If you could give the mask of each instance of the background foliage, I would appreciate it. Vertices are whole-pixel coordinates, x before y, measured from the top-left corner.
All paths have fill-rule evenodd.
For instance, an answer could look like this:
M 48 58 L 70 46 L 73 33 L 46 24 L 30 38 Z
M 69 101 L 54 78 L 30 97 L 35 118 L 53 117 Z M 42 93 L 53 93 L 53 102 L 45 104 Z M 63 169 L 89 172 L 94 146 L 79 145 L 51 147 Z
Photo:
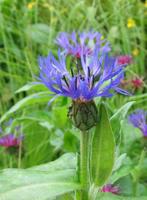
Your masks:
M 123 195 L 132 195 L 133 188 L 132 181 L 139 181 L 139 188 L 136 195 L 147 195 L 147 164 L 146 158 L 140 166 L 139 162 L 141 153 L 143 149 L 142 136 L 139 131 L 127 123 L 127 114 L 137 108 L 147 109 L 147 100 L 146 85 L 147 79 L 146 75 L 147 71 L 147 34 L 147 2 L 139 0 L 105 0 L 82 0 L 56 0 L 42 0 L 30 1 L 22 0 L 21 2 L 17 0 L 0 0 L 0 99 L 0 107 L 1 125 L 5 131 L 3 132 L 6 134 L 14 131 L 16 126 L 21 125 L 20 133 L 24 133 L 24 141 L 19 157 L 10 156 L 6 154 L 5 150 L 1 147 L 0 168 L 14 167 L 25 168 L 44 163 L 54 160 L 66 152 L 77 152 L 79 148 L 79 135 L 78 131 L 72 127 L 71 123 L 67 117 L 68 106 L 70 105 L 70 100 L 61 97 L 48 107 L 47 103 L 51 97 L 49 91 L 42 85 L 34 85 L 30 82 L 35 82 L 38 74 L 38 66 L 37 59 L 39 55 L 47 55 L 51 49 L 56 54 L 57 47 L 54 41 L 59 32 L 64 31 L 70 32 L 74 30 L 80 31 L 93 29 L 102 33 L 103 37 L 109 40 L 112 47 L 113 56 L 128 54 L 133 56 L 133 63 L 126 68 L 126 80 L 136 76 L 143 77 L 144 83 L 141 89 L 133 91 L 134 96 L 128 97 L 124 97 L 117 95 L 110 99 L 105 100 L 111 121 L 117 144 L 116 157 L 119 161 L 110 179 L 110 182 L 120 185 L 121 189 Z M 9 126 L 5 123 L 12 117 L 14 122 Z M 129 20 L 132 20 L 131 26 Z

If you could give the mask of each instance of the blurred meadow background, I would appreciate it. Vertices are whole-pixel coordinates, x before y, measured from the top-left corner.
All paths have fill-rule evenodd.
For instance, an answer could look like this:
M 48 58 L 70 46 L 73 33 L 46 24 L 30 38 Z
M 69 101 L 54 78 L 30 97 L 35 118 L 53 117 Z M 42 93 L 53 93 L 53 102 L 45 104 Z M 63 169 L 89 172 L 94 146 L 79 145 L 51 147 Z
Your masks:
M 49 107 L 47 104 L 51 97 L 49 91 L 41 84 L 37 85 L 31 84 L 36 81 L 39 74 L 38 59 L 39 55 L 46 56 L 51 51 L 56 55 L 57 46 L 55 43 L 55 39 L 59 32 L 86 31 L 92 30 L 100 32 L 110 43 L 112 48 L 111 54 L 114 56 L 124 55 L 128 55 L 132 57 L 132 62 L 125 70 L 125 78 L 122 82 L 122 86 L 133 94 L 131 97 L 117 95 L 110 99 L 105 100 L 109 113 L 117 144 L 117 149 L 116 156 L 123 154 L 123 163 L 121 171 L 122 178 L 116 178 L 122 188 L 123 193 L 127 195 L 131 193 L 128 187 L 128 184 L 130 188 L 130 170 L 134 170 L 138 163 L 143 146 L 142 141 L 142 135 L 139 130 L 128 124 L 127 119 L 128 114 L 139 108 L 147 110 L 147 1 L 135 0 L 61 0 L 38 0 L 34 1 L 20 0 L 0 0 L 0 118 L 1 125 L 4 134 L 12 133 L 24 135 L 23 143 L 18 156 L 12 156 L 6 153 L 4 148 L 0 146 L 0 168 L 14 167 L 25 168 L 44 163 L 54 160 L 66 152 L 77 152 L 79 148 L 79 136 L 78 131 L 73 128 L 71 123 L 67 116 L 68 107 L 71 102 L 66 98 L 61 97 L 56 100 Z M 140 176 L 140 193 L 147 196 L 147 159 L 144 159 L 142 167 L 142 173 Z M 139 80 L 139 84 L 135 85 L 133 80 Z M 15 129 L 19 126 L 19 130 Z M 100 101 L 97 98 L 96 102 Z M 9 123 L 10 119 L 13 122 Z

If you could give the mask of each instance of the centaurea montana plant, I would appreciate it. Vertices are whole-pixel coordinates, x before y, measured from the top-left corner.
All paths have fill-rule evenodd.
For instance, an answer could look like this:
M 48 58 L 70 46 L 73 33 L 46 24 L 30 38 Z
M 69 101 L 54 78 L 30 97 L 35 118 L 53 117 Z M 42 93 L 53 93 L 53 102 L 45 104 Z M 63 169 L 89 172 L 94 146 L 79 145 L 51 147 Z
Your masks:
M 70 116 L 75 126 L 81 130 L 80 151 L 80 180 L 83 188 L 81 196 L 81 199 L 86 200 L 88 199 L 88 192 L 90 185 L 89 171 L 90 139 L 90 135 L 87 131 L 91 128 L 98 124 L 99 116 L 96 105 L 95 106 L 94 98 L 99 97 L 112 97 L 115 93 L 119 93 L 124 95 L 128 95 L 128 92 L 119 87 L 120 83 L 124 76 L 124 67 L 127 64 L 119 64 L 116 57 L 109 57 L 108 53 L 110 49 L 109 43 L 101 39 L 101 34 L 92 32 L 84 33 L 77 33 L 73 32 L 72 34 L 64 33 L 60 33 L 56 40 L 59 46 L 65 50 L 61 51 L 59 48 L 57 58 L 50 52 L 47 57 L 39 57 L 40 74 L 39 79 L 47 88 L 55 94 L 54 98 L 52 100 L 59 96 L 63 96 L 68 97 L 72 99 L 72 105 L 70 108 L 69 116 Z M 66 62 L 69 56 L 72 58 L 70 63 L 68 67 Z
M 140 129 L 144 137 L 147 137 L 147 112 L 143 110 L 139 109 L 137 110 L 133 113 L 130 115 L 128 119 L 131 124 L 135 127 Z
M 40 75 L 40 81 L 53 92 L 57 96 L 63 96 L 70 97 L 73 101 L 73 105 L 77 105 L 76 111 L 73 107 L 73 113 L 76 113 L 79 107 L 78 105 L 80 104 L 82 110 L 84 110 L 83 105 L 87 104 L 91 105 L 92 109 L 96 110 L 94 103 L 90 104 L 95 97 L 110 97 L 114 95 L 113 91 L 123 94 L 127 95 L 129 93 L 119 87 L 120 82 L 124 75 L 123 65 L 118 65 L 117 59 L 110 57 L 107 52 L 109 51 L 108 45 L 97 41 L 95 45 L 95 50 L 94 48 L 90 55 L 85 53 L 84 49 L 87 47 L 82 45 L 79 51 L 80 57 L 75 60 L 74 62 L 70 63 L 69 69 L 67 68 L 66 63 L 67 54 L 58 50 L 58 60 L 51 53 L 46 57 L 39 57 Z M 97 122 L 96 117 L 97 119 L 96 113 L 89 112 L 88 118 L 84 117 L 83 121 L 80 113 L 77 120 L 74 114 L 73 115 L 73 119 L 74 123 L 78 128 L 82 130 L 86 130 L 90 128 Z M 88 119 L 92 119 L 90 121 L 87 126 Z M 102 48 L 99 44 L 103 44 Z M 93 119 L 89 116 L 94 116 Z M 73 49 L 77 47 L 71 47 Z M 83 34 L 80 35 L 84 36 L 84 32 Z M 81 120 L 79 121 L 80 116 Z M 62 42 L 64 43 L 64 39 Z M 76 45 L 79 46 L 79 44 Z

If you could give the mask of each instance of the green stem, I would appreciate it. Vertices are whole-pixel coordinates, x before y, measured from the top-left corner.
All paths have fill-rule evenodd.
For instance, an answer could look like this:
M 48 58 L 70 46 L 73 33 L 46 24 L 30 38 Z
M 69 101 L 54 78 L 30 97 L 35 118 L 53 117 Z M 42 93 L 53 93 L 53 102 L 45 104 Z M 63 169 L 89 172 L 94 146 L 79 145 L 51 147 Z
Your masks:
M 12 168 L 13 166 L 13 157 L 11 155 L 9 158 L 9 168 Z
M 146 153 L 144 149 L 143 149 L 141 153 L 140 159 L 138 165 L 140 168 L 142 166 L 145 158 Z
M 18 154 L 18 168 L 21 168 L 21 163 L 22 149 L 22 142 L 20 142 Z
M 146 150 L 142 150 L 141 154 L 137 167 L 139 171 L 138 170 L 137 175 L 136 173 L 134 178 L 133 185 L 133 195 L 136 196 L 137 196 L 138 187 L 138 183 L 140 178 L 140 173 L 141 167 L 143 164 L 146 152 L 144 151 Z
M 137 182 L 133 182 L 133 188 L 132 186 L 133 190 L 133 195 L 135 198 L 137 194 L 137 190 L 138 186 Z
M 81 192 L 81 200 L 88 200 L 88 196 L 89 182 L 89 173 L 90 175 L 89 170 L 89 142 L 90 134 L 87 132 L 81 132 L 80 147 L 80 179 L 82 186 L 83 190 Z

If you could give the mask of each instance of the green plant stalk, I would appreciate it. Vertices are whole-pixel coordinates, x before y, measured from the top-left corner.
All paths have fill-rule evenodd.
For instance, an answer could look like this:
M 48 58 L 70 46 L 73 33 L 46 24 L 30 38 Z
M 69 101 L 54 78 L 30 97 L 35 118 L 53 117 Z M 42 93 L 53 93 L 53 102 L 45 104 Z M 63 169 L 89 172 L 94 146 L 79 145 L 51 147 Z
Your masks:
M 133 195 L 135 198 L 137 194 L 138 186 L 137 181 L 136 181 L 134 182 L 133 183 L 132 189 L 133 191 Z
M 88 200 L 89 181 L 90 180 L 89 175 L 90 175 L 89 170 L 89 147 L 90 135 L 89 133 L 85 131 L 86 132 L 81 132 L 80 145 L 80 180 L 83 190 L 82 188 L 81 195 L 81 200 Z
M 140 178 L 140 170 L 138 173 L 133 182 L 133 195 L 136 196 L 137 196 L 138 187 L 138 183 Z M 144 149 L 143 149 L 141 153 L 140 159 L 137 167 L 140 169 L 144 161 L 145 155 L 146 153 Z
M 18 168 L 21 168 L 21 163 L 22 149 L 22 142 L 20 142 L 20 144 L 18 154 Z

